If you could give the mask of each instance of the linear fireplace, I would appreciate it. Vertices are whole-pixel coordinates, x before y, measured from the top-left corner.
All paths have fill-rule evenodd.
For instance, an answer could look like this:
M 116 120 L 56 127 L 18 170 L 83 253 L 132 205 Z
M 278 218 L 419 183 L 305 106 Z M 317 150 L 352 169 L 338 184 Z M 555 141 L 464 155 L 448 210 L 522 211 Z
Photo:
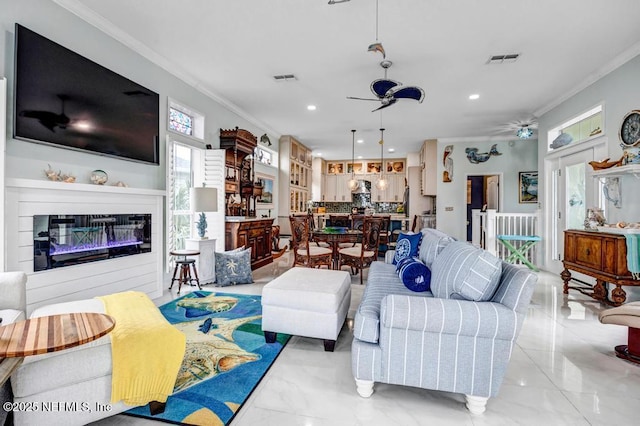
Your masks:
M 151 252 L 151 214 L 110 214 L 106 215 L 33 215 L 34 261 L 34 272 L 107 259 Z

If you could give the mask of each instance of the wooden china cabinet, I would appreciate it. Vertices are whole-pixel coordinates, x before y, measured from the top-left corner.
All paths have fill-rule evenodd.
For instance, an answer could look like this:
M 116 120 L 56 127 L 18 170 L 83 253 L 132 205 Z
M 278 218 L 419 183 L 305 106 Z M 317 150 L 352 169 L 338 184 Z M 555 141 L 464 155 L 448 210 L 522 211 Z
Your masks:
M 271 251 L 271 241 L 273 218 L 259 219 L 255 217 L 256 198 L 261 196 L 263 188 L 261 182 L 256 182 L 254 172 L 254 151 L 257 145 L 257 138 L 249 131 L 237 128 L 228 130 L 220 129 L 220 148 L 225 150 L 225 209 L 226 213 L 225 228 L 225 249 L 230 250 L 243 247 L 251 248 L 251 260 L 252 270 L 274 261 Z

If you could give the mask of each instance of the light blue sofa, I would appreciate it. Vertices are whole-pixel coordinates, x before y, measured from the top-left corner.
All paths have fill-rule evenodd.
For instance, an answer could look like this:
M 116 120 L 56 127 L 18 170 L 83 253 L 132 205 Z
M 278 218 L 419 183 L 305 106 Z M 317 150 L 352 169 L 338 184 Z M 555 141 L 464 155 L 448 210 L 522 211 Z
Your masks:
M 371 265 L 364 294 L 355 316 L 352 350 L 352 369 L 358 392 L 363 397 L 369 397 L 373 392 L 374 381 L 465 394 L 467 408 L 474 414 L 484 413 L 488 397 L 497 396 L 517 337 L 520 331 L 538 276 L 529 270 L 503 262 L 487 252 L 452 238 L 434 229 L 423 229 L 419 257 L 431 270 L 431 292 L 413 292 L 405 287 L 390 262 L 394 252 L 387 253 L 385 262 L 377 261 Z

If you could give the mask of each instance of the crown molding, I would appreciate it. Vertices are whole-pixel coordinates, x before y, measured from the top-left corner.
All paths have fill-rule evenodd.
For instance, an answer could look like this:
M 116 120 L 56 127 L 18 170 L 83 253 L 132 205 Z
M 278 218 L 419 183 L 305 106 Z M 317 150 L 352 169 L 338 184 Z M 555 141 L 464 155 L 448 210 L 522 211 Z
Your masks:
M 534 112 L 534 116 L 539 117 L 543 115 L 588 87 L 589 86 L 613 71 L 620 67 L 640 54 L 640 42 L 637 42 L 628 49 L 618 55 L 609 63 L 601 67 L 591 74 L 572 89 L 556 98 L 552 101 Z
M 79 0 L 54 0 L 52 1 L 81 19 L 124 45 L 195 89 L 227 109 L 267 132 L 276 135 L 282 135 L 283 133 L 275 130 L 265 123 L 251 115 L 232 102 L 217 94 L 174 62 L 166 58 L 128 34 L 111 22 L 86 6 Z
M 494 136 L 483 136 L 463 137 L 459 137 L 437 138 L 437 142 L 450 144 L 455 143 L 475 143 L 490 142 L 513 141 L 519 140 L 524 141 L 533 141 L 537 142 L 537 136 L 533 137 L 529 139 L 521 139 L 517 137 L 514 132 L 514 135 Z

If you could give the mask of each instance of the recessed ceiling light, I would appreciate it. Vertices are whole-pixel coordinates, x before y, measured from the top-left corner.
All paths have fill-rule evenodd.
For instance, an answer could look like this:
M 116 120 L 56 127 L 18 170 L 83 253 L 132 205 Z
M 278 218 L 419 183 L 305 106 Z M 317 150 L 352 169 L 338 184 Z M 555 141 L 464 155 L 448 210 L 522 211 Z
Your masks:
M 361 144 L 365 141 L 362 139 L 358 139 L 356 142 L 360 144 Z
M 470 100 L 475 100 L 479 99 L 480 95 L 478 94 L 472 94 L 468 96 Z
M 394 148 L 390 148 L 389 147 L 388 152 L 392 153 L 396 151 L 395 150 Z
M 321 155 L 322 157 L 322 153 L 321 152 L 317 152 L 316 154 L 315 152 L 315 155 L 320 157 Z
M 314 105 L 308 105 L 307 108 L 309 111 L 314 111 L 316 110 L 316 106 Z
M 357 157 L 358 159 L 362 159 L 364 157 L 362 155 L 358 155 Z

